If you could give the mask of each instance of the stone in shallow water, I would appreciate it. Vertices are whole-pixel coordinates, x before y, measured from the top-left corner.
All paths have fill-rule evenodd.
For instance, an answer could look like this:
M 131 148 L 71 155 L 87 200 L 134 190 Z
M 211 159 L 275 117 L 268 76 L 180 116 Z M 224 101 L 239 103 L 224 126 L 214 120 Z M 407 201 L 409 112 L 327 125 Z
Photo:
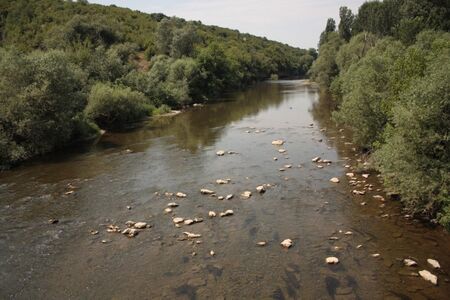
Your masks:
M 286 239 L 282 241 L 281 244 L 284 248 L 288 248 L 292 247 L 293 243 L 294 242 L 290 239 Z
M 214 191 L 207 189 L 202 189 L 200 190 L 201 194 L 205 194 L 209 195 L 214 194 Z
M 209 211 L 208 216 L 211 217 L 211 218 L 216 216 L 216 213 L 213 211 Z
M 411 267 L 413 266 L 417 266 L 417 262 L 411 259 L 404 259 L 403 261 L 404 265 Z
M 264 193 L 266 190 L 264 186 L 262 185 L 257 187 L 256 186 L 256 190 L 260 193 Z
M 201 234 L 197 234 L 188 232 L 183 232 L 183 234 L 184 234 L 189 238 L 200 238 L 201 236 Z
M 220 150 L 216 152 L 216 155 L 219 156 L 223 156 L 225 153 L 225 151 L 221 150 Z
M 425 280 L 430 282 L 435 285 L 437 285 L 437 276 L 436 276 L 428 271 L 426 270 L 421 270 L 423 271 L 419 271 L 419 275 Z
M 246 191 L 241 194 L 242 197 L 247 199 L 251 197 L 252 193 L 250 191 Z
M 170 207 L 175 208 L 173 207 L 178 207 L 179 205 L 177 203 L 173 202 L 170 203 L 166 206 Z
M 227 210 L 224 212 L 220 213 L 220 217 L 230 216 L 234 214 L 233 210 Z
M 314 157 L 312 160 L 312 162 L 317 162 L 322 158 L 318 157 Z
M 433 259 L 428 258 L 427 260 L 428 264 L 430 264 L 433 268 L 438 269 L 440 268 L 440 265 L 438 261 Z
M 234 196 L 233 194 L 228 194 L 230 195 L 227 195 L 225 199 L 228 200 L 232 199 Z
M 182 198 L 186 198 L 188 196 L 186 194 L 181 192 L 177 192 L 176 195 L 176 197 Z
M 261 247 L 266 245 L 268 243 L 264 241 L 261 241 L 257 243 L 258 246 L 262 246 Z
M 183 218 L 179 217 L 175 217 L 174 219 L 173 217 L 173 222 L 176 224 L 182 223 L 184 220 Z
M 145 222 L 138 222 L 134 224 L 134 228 L 141 229 L 147 228 L 147 223 Z
M 274 140 L 273 142 L 272 140 L 272 145 L 280 146 L 284 144 L 284 141 L 282 140 Z
M 329 264 L 337 264 L 339 263 L 339 259 L 335 257 L 327 257 L 326 259 L 326 263 Z
M 334 177 L 330 179 L 330 182 L 334 183 L 338 183 L 341 181 L 336 177 Z

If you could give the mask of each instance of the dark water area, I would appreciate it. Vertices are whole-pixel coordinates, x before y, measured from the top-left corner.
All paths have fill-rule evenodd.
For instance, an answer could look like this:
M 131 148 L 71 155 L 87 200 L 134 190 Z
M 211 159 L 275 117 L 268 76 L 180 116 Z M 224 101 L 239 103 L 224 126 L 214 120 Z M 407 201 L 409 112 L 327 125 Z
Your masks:
M 175 116 L 154 118 L 133 131 L 105 134 L 96 144 L 67 150 L 0 174 L 0 299 L 333 299 L 448 299 L 450 294 L 450 236 L 440 228 L 429 228 L 421 223 L 404 217 L 399 203 L 390 200 L 383 192 L 377 174 L 372 173 L 366 180 L 355 169 L 365 161 L 351 144 L 351 133 L 337 129 L 330 119 L 330 101 L 320 95 L 317 87 L 304 80 L 266 82 L 230 96 L 225 102 L 194 108 Z M 129 238 L 122 234 L 107 232 L 107 225 L 116 225 L 124 229 L 128 220 L 147 222 L 151 227 L 140 231 L 136 237 Z M 172 217 L 203 218 L 204 222 L 176 227 Z M 428 270 L 438 276 L 438 285 L 434 286 L 417 275 L 419 270 Z M 359 186 L 350 186 L 346 172 L 354 172 Z M 404 267 L 403 258 L 412 258 L 418 262 L 418 267 Z M 331 165 L 313 163 L 311 159 L 317 156 L 331 160 Z M 427 262 L 428 258 L 438 259 L 442 269 L 435 270 Z M 279 245 L 285 239 L 292 239 L 294 245 L 287 250 Z M 331 256 L 339 258 L 339 265 L 327 265 L 325 259 Z M 171 201 L 180 204 L 170 213 L 163 212 Z M 271 184 L 264 194 L 258 194 L 256 186 Z M 287 141 L 282 147 L 274 146 L 270 143 L 278 138 Z M 201 234 L 200 238 L 186 239 L 183 232 Z M 213 190 L 217 196 L 202 195 L 201 188 Z M 234 211 L 233 216 L 219 217 L 219 213 L 230 209 Z M 187 194 L 187 198 L 165 195 L 166 192 Z M 216 156 L 218 149 L 238 153 Z M 240 196 L 246 190 L 254 193 L 248 200 Z M 230 183 L 218 185 L 215 180 L 231 178 Z M 366 195 L 352 195 L 352 189 L 364 190 Z M 231 200 L 218 200 L 218 196 L 234 195 Z M 208 218 L 208 211 L 215 211 L 218 217 Z M 329 182 L 331 177 L 339 177 L 340 183 Z M 375 195 L 386 197 L 386 203 L 376 199 Z M 264 247 L 255 245 L 261 241 L 268 242 Z M 58 219 L 58 223 L 50 224 L 48 219 Z M 283 154 L 277 152 L 280 148 L 288 150 Z

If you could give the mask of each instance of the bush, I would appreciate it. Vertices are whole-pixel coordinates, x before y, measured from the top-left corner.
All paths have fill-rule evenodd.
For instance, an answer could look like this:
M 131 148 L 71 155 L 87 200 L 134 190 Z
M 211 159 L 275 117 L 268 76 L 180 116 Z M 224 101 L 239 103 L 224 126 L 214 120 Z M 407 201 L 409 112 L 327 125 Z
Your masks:
M 0 50 L 0 164 L 14 163 L 52 150 L 66 144 L 71 140 L 75 123 L 74 118 L 81 113 L 86 102 L 86 97 L 83 91 L 85 84 L 85 74 L 78 68 L 70 62 L 66 54 L 60 51 L 51 51 L 46 53 L 36 52 L 26 56 L 13 51 Z
M 400 95 L 400 99 L 393 108 L 393 124 L 387 128 L 385 135 L 386 141 L 375 154 L 377 164 L 384 177 L 386 186 L 390 189 L 401 194 L 403 202 L 414 212 L 432 218 L 438 211 L 443 210 L 438 216 L 440 222 L 450 230 L 450 141 L 449 137 L 450 123 L 450 67 L 450 44 L 446 51 L 434 57 L 433 61 L 429 64 L 424 76 L 415 80 Z
M 102 128 L 116 128 L 132 122 L 140 120 L 146 116 L 151 114 L 151 107 L 146 102 L 145 95 L 139 92 L 133 91 L 127 87 L 98 83 L 93 86 L 88 98 L 88 103 L 84 111 L 87 117 L 92 120 L 99 126 Z

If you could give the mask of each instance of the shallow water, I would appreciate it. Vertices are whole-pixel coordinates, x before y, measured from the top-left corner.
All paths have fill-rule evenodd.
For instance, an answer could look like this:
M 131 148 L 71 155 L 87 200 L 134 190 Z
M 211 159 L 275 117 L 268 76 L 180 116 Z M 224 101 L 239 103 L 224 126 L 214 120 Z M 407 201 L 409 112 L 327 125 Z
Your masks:
M 354 196 L 345 174 L 344 164 L 356 165 L 361 157 L 352 149 L 350 132 L 339 132 L 330 120 L 330 102 L 319 96 L 318 88 L 303 81 L 278 81 L 260 84 L 224 99 L 229 101 L 192 109 L 176 116 L 156 118 L 131 132 L 107 134 L 94 145 L 79 147 L 41 159 L 0 175 L 0 298 L 37 299 L 137 299 L 449 299 L 450 285 L 447 271 L 450 266 L 450 237 L 440 228 L 431 229 L 417 222 L 404 218 L 398 203 L 388 200 L 384 205 L 372 195 L 386 195 L 376 190 L 382 187 L 375 173 L 365 180 L 359 173 L 357 178 L 375 186 L 363 196 Z M 153 226 L 133 238 L 106 232 L 106 226 L 113 223 L 124 229 L 126 220 L 145 221 Z M 178 228 L 171 222 L 174 216 L 186 218 L 202 217 L 204 222 Z M 412 274 L 424 269 L 438 275 L 439 285 L 435 286 Z M 200 188 L 208 188 L 223 196 L 235 194 L 230 201 L 200 194 Z M 235 211 L 233 216 L 208 219 L 208 211 L 222 212 L 228 209 Z M 182 239 L 184 231 L 201 234 L 201 244 Z M 332 160 L 332 164 L 321 169 L 310 160 L 316 156 Z M 280 154 L 271 141 L 284 138 L 287 154 Z M 420 267 L 405 267 L 401 260 L 408 257 L 416 259 Z M 441 270 L 432 270 L 426 261 L 428 257 L 440 261 Z M 163 214 L 168 202 L 178 202 L 173 214 Z M 255 187 L 268 183 L 272 185 L 265 194 L 257 194 Z M 289 237 L 295 244 L 289 249 L 283 249 L 279 243 Z M 184 199 L 166 196 L 164 192 L 179 192 L 189 195 Z M 341 261 L 336 265 L 327 265 L 324 259 L 334 255 Z M 220 158 L 215 154 L 217 150 L 237 151 Z M 230 184 L 217 185 L 215 179 L 231 178 Z M 247 190 L 254 192 L 249 200 L 238 195 Z M 339 185 L 328 182 L 331 177 L 340 177 Z M 255 246 L 258 241 L 268 241 L 265 247 Z M 47 223 L 52 218 L 60 220 L 56 225 Z M 279 172 L 285 164 L 293 167 Z M 98 230 L 100 234 L 92 235 L 90 230 Z

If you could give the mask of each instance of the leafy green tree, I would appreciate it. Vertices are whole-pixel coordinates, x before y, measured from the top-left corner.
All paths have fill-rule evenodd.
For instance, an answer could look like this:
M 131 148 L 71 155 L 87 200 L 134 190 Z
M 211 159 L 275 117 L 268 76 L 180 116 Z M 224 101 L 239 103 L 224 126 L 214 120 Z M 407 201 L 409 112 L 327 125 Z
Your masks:
M 52 51 L 45 53 L 37 52 L 24 56 L 17 52 L 1 50 L 0 61 L 0 144 L 2 148 L 0 152 L 0 164 L 14 163 L 38 155 L 46 153 L 58 147 L 62 147 L 71 140 L 75 125 L 75 119 L 82 111 L 86 102 L 86 97 L 83 91 L 85 80 L 85 75 L 79 68 L 72 64 L 64 53 L 59 51 Z
M 319 48 L 328 38 L 328 34 L 336 31 L 336 23 L 334 19 L 333 18 L 329 18 L 327 21 L 326 25 L 325 30 L 321 33 L 319 41 Z
M 87 117 L 103 128 L 108 128 L 120 126 L 133 122 L 141 120 L 142 118 L 151 114 L 151 106 L 147 105 L 144 94 L 134 91 L 126 87 L 98 83 L 93 86 L 88 98 L 88 103 L 84 111 Z
M 340 21 L 338 29 L 339 34 L 341 38 L 348 42 L 350 39 L 352 35 L 352 28 L 354 20 L 354 16 L 352 12 L 348 7 L 344 6 L 340 8 L 339 13 L 340 17 Z

